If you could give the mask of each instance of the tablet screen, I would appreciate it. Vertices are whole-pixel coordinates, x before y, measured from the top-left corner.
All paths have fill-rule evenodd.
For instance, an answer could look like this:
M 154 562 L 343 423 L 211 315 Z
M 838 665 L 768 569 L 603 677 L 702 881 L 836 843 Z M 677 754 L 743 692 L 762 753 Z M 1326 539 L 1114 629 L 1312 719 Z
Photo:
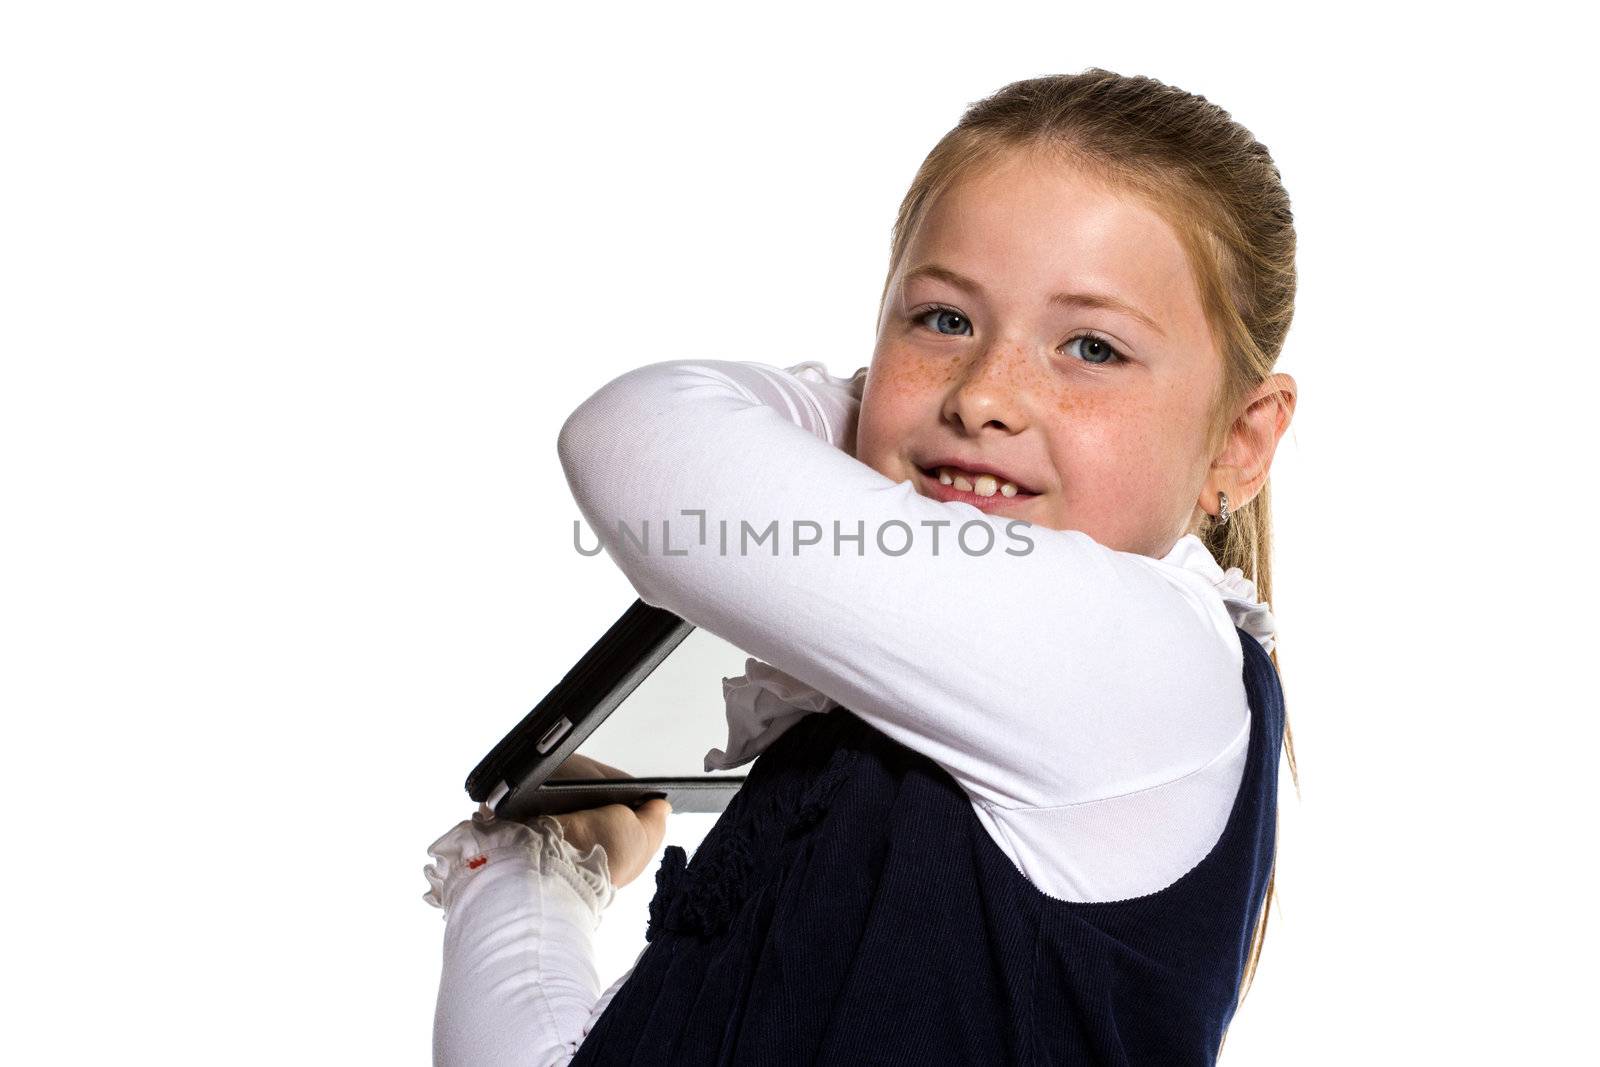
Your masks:
M 726 748 L 728 737 L 722 679 L 744 675 L 748 654 L 706 630 L 695 628 L 579 746 L 575 751 L 637 777 L 708 777 L 743 776 L 749 769 L 747 765 L 727 771 L 705 769 L 704 760 L 708 750 Z

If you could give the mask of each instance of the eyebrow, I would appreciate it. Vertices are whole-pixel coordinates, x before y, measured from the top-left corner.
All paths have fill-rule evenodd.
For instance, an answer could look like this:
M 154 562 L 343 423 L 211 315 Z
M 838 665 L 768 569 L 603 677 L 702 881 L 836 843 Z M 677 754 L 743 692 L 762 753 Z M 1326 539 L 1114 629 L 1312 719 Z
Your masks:
M 1112 295 L 1101 293 L 1082 292 L 1076 293 L 1057 292 L 1048 298 L 1049 304 L 1073 307 L 1088 307 L 1121 312 L 1144 324 L 1165 339 L 1166 333 L 1153 318 L 1138 308 Z M 909 270 L 904 276 L 903 285 L 921 277 L 930 277 L 940 280 L 971 293 L 981 295 L 982 289 L 978 283 L 951 269 L 938 264 L 928 263 Z

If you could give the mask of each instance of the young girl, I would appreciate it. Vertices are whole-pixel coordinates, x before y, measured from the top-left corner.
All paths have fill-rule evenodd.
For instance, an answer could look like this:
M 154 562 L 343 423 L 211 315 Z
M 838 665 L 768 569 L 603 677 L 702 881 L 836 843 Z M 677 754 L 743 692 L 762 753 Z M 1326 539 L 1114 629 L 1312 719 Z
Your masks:
M 1153 80 L 1096 70 L 1016 82 L 972 107 L 926 158 L 899 211 L 871 365 L 840 379 L 814 359 L 785 369 L 751 361 L 673 360 L 642 366 L 604 385 L 566 419 L 557 447 L 583 517 L 641 596 L 752 654 L 745 677 L 724 680 L 730 743 L 706 756 L 707 770 L 753 763 L 745 784 L 693 856 L 669 845 L 657 873 L 645 948 L 628 974 L 600 993 L 588 940 L 615 888 L 638 874 L 662 839 L 665 802 L 507 824 L 482 811 L 433 843 L 429 900 L 447 911 L 444 963 L 435 1028 L 435 1062 L 455 1064 L 1212 1063 L 1259 954 L 1274 871 L 1278 751 L 1288 738 L 1269 607 L 1268 469 L 1296 404 L 1294 379 L 1273 371 L 1293 312 L 1294 238 L 1287 195 L 1266 149 L 1216 105 Z M 795 323 L 830 325 L 797 301 Z

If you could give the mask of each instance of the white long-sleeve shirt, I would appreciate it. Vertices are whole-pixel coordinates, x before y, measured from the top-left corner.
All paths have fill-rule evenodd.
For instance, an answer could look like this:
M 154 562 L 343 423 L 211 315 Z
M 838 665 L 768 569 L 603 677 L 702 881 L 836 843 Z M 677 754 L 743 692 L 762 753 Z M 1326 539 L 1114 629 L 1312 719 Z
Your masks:
M 840 379 L 815 360 L 784 369 L 753 362 L 674 360 L 643 366 L 607 383 L 574 411 L 561 430 L 557 449 L 577 504 L 592 531 L 644 601 L 669 610 L 752 654 L 744 677 L 724 680 L 729 744 L 706 753 L 706 769 L 736 767 L 754 758 L 803 715 L 842 704 L 893 739 L 933 759 L 961 785 L 990 836 L 1039 889 L 1065 900 L 1112 900 L 1155 892 L 1193 867 L 1218 840 L 1242 778 L 1250 729 L 1236 624 L 1271 650 L 1275 620 L 1236 568 L 1224 573 L 1197 536 L 1182 536 L 1161 559 L 1109 549 L 1081 532 L 1030 525 L 924 496 L 853 458 L 863 372 Z M 503 920 L 484 894 L 470 916 L 450 910 L 439 1012 L 470 1001 L 482 1013 L 497 994 L 451 951 L 471 955 L 472 930 L 498 928 Z M 608 1003 L 615 984 L 582 1015 L 582 995 L 570 999 L 570 1018 L 503 1020 L 527 1029 L 517 1046 L 535 1050 L 544 1039 L 552 1064 Z M 593 974 L 585 931 L 572 922 L 525 935 L 538 940 L 545 973 Z M 518 892 L 494 898 L 507 907 L 594 907 L 547 875 L 517 880 Z M 463 1046 L 440 1062 L 500 1062 Z

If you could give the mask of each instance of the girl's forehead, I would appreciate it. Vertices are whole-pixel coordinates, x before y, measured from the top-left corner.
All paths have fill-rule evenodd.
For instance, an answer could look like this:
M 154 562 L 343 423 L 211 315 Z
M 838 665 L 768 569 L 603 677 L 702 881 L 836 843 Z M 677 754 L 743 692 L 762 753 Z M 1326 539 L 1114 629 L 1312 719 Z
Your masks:
M 1167 338 L 1206 333 L 1198 288 L 1179 235 L 1155 208 L 1136 195 L 1117 189 L 1064 164 L 1021 162 L 994 168 L 953 184 L 933 200 L 913 235 L 899 272 L 902 287 L 923 278 L 949 282 L 952 272 L 975 283 L 981 294 L 1034 304 L 1051 302 L 1058 293 L 1094 293 L 1134 307 L 1156 323 Z
M 953 184 L 933 200 L 908 249 L 908 268 L 932 257 L 959 257 L 971 267 L 985 267 L 998 276 L 1050 270 L 1066 275 L 1085 271 L 1132 289 L 1169 285 L 1187 276 L 1187 258 L 1178 234 L 1158 211 L 1135 195 L 1111 187 L 1064 164 L 1019 163 L 990 170 Z

